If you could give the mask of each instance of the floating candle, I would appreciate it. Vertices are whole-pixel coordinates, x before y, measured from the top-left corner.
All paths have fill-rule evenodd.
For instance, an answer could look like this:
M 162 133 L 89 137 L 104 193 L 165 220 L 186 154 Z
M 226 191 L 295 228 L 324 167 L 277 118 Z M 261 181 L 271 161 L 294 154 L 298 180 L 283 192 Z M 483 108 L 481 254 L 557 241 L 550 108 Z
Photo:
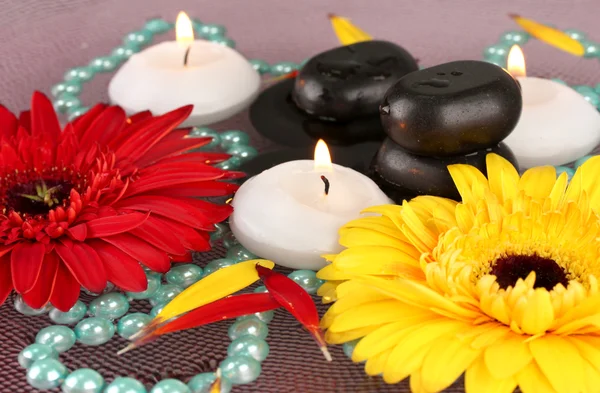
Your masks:
M 185 105 L 193 104 L 194 108 L 188 119 L 184 122 L 182 126 L 194 126 L 210 124 L 228 118 L 248 106 L 258 93 L 260 85 L 260 77 L 249 62 L 235 50 L 219 44 L 201 40 L 194 40 L 192 25 L 186 14 L 182 12 L 178 16 L 176 24 L 177 40 L 160 43 L 132 56 L 119 70 L 109 84 L 109 95 L 112 102 L 124 108 L 128 114 L 148 110 L 156 114 L 161 114 Z
M 230 218 L 231 230 L 240 243 L 253 253 L 283 266 L 299 269 L 321 269 L 326 263 L 321 255 L 339 252 L 342 248 L 338 242 L 338 230 L 344 224 L 359 217 L 362 210 L 370 206 L 390 203 L 390 201 L 372 180 L 354 170 L 332 163 L 327 146 L 323 141 L 318 141 L 315 151 L 315 160 L 301 160 L 287 162 L 265 171 L 245 182 L 238 191 L 233 200 L 234 213 Z
M 522 114 L 516 127 L 504 141 L 514 153 L 521 168 L 527 168 L 543 165 L 561 165 L 572 162 L 581 157 L 591 152 L 600 141 L 600 113 L 578 93 L 569 87 L 550 80 L 532 77 L 526 77 L 526 72 L 524 56 L 519 46 L 515 45 L 511 49 L 508 58 L 508 71 L 519 81 L 522 90 L 523 104 Z

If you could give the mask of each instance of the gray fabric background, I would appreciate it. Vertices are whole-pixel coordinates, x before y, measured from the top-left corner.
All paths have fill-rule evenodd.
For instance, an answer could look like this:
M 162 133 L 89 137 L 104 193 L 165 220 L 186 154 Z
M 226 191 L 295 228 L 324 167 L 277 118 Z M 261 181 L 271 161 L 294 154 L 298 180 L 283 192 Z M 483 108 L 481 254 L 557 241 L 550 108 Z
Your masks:
M 258 58 L 273 62 L 285 60 L 299 61 L 337 44 L 325 14 L 332 12 L 348 17 L 375 37 L 395 41 L 408 49 L 426 65 L 461 59 L 479 59 L 485 46 L 496 42 L 503 31 L 515 29 L 515 25 L 506 15 L 512 11 L 563 28 L 576 28 L 588 33 L 592 40 L 600 42 L 600 0 L 594 0 L 469 0 L 388 0 L 366 1 L 335 0 L 331 1 L 237 0 L 0 0 L 0 102 L 15 111 L 27 108 L 32 91 L 37 89 L 49 93 L 50 86 L 60 81 L 66 68 L 87 64 L 93 57 L 108 54 L 127 32 L 141 28 L 148 17 L 160 16 L 174 20 L 178 11 L 183 10 L 205 22 L 224 24 L 240 51 L 249 58 Z M 271 354 L 263 364 L 263 373 L 256 384 L 235 388 L 235 392 L 408 392 L 408 385 L 387 386 L 378 378 L 366 378 L 359 365 L 353 365 L 342 353 L 339 347 L 333 349 L 334 363 L 327 364 L 310 338 L 293 319 L 278 311 L 270 327 Z M 113 339 L 109 344 L 96 348 L 78 345 L 61 358 L 69 368 L 95 367 L 110 381 L 116 375 L 132 375 L 141 379 L 149 386 L 162 378 L 175 377 L 185 380 L 198 372 L 212 371 L 226 354 L 228 323 L 220 323 L 194 331 L 179 333 L 120 358 L 114 352 L 125 343 L 123 339 Z M 25 382 L 24 371 L 17 366 L 16 357 L 19 351 L 34 340 L 36 331 L 50 323 L 46 316 L 26 318 L 14 312 L 10 300 L 0 308 L 0 393 L 35 392 Z M 600 61 L 578 59 L 536 42 L 525 45 L 529 75 L 560 77 L 573 84 L 600 84 Z M 86 105 L 107 99 L 106 88 L 110 76 L 104 75 L 85 85 L 83 99 Z M 218 125 L 217 129 L 238 128 L 252 133 L 254 145 L 262 149 L 276 148 L 251 130 L 245 112 L 231 120 Z M 223 254 L 222 248 L 201 257 L 200 264 Z M 464 390 L 459 383 L 447 391 L 458 392 Z M 141 303 L 133 308 L 142 311 L 150 311 Z

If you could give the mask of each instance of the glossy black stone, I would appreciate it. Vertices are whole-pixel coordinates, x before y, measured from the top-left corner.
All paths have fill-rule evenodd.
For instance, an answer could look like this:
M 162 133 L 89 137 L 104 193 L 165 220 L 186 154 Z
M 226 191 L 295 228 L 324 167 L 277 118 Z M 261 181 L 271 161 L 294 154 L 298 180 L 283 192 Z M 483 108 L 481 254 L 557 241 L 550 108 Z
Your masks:
M 291 96 L 294 80 L 285 80 L 270 87 L 263 91 L 251 106 L 249 111 L 251 123 L 260 134 L 279 144 L 292 147 L 314 147 L 317 140 L 323 138 L 331 147 L 335 145 L 346 146 L 368 141 L 381 141 L 386 137 L 378 115 L 360 118 L 349 122 L 335 122 L 323 121 L 310 116 L 299 110 L 292 101 Z
M 476 167 L 486 175 L 486 154 L 495 153 L 505 158 L 518 168 L 516 159 L 511 150 L 505 144 L 501 143 L 493 147 L 481 150 L 474 153 L 441 158 L 420 156 L 408 152 L 390 139 L 386 139 L 377 153 L 370 167 L 369 175 L 391 199 L 400 204 L 404 199 L 410 199 L 419 195 L 431 195 L 444 197 L 460 201 L 460 196 L 446 166 L 453 164 L 468 164 Z
M 325 121 L 346 122 L 362 117 L 376 115 L 382 99 L 387 90 L 399 79 L 405 75 L 418 69 L 417 62 L 405 49 L 393 43 L 385 41 L 367 41 L 336 48 L 323 52 L 313 57 L 303 66 L 295 80 L 292 97 L 297 106 L 307 114 Z
M 486 62 L 478 61 L 458 61 L 440 65 L 408 74 L 397 82 L 386 94 L 380 106 L 380 114 L 383 126 L 388 136 L 405 149 L 415 154 L 426 156 L 448 156 L 471 153 L 499 143 L 510 134 L 519 120 L 522 108 L 522 99 L 520 86 L 514 78 L 500 67 Z
M 314 144 L 313 146 L 293 149 L 286 149 L 263 153 L 245 164 L 239 170 L 247 174 L 247 179 L 264 171 L 282 163 L 295 160 L 313 159 L 314 155 Z M 361 173 L 367 173 L 371 163 L 380 146 L 380 143 L 371 142 L 358 144 L 350 147 L 341 147 L 329 146 L 331 156 L 334 163 L 351 168 Z

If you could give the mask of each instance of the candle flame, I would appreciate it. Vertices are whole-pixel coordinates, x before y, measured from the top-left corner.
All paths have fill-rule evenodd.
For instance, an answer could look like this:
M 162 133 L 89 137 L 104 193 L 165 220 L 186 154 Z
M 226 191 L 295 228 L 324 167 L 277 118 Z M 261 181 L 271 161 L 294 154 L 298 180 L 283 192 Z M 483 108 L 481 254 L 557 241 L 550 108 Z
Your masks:
M 192 22 L 189 17 L 185 12 L 181 11 L 178 15 L 175 26 L 176 34 L 176 42 L 187 45 L 191 44 L 194 40 L 194 35 Z
M 321 171 L 332 171 L 332 163 L 330 153 L 327 145 L 321 138 L 317 143 L 315 148 L 314 157 L 314 169 Z
M 524 55 L 522 49 L 517 45 L 513 45 L 509 52 L 507 63 L 508 72 L 514 77 L 526 77 L 526 67 Z

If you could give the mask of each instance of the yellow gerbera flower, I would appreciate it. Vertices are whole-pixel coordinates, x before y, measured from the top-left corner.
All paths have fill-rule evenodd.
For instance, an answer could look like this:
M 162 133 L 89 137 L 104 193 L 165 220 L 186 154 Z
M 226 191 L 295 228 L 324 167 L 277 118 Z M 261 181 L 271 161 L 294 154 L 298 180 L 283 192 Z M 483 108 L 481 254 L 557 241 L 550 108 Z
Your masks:
M 328 282 L 319 290 L 326 302 L 334 302 L 322 319 L 328 341 L 333 344 L 359 339 L 351 358 L 356 362 L 366 361 L 365 370 L 368 375 L 382 375 L 386 383 L 396 383 L 410 376 L 410 389 L 416 393 L 441 392 L 465 372 L 465 388 L 468 393 L 509 393 L 519 386 L 524 393 L 583 393 L 600 392 L 600 297 L 598 280 L 600 273 L 600 157 L 593 157 L 580 167 L 569 184 L 565 172 L 557 179 L 554 167 L 534 167 L 520 176 L 510 163 L 491 153 L 487 158 L 488 179 L 473 166 L 451 165 L 449 170 L 462 198 L 460 203 L 437 197 L 423 196 L 402 204 L 374 207 L 366 210 L 374 215 L 350 222 L 340 229 L 340 243 L 347 248 L 339 254 L 326 257 L 332 262 L 317 274 Z

